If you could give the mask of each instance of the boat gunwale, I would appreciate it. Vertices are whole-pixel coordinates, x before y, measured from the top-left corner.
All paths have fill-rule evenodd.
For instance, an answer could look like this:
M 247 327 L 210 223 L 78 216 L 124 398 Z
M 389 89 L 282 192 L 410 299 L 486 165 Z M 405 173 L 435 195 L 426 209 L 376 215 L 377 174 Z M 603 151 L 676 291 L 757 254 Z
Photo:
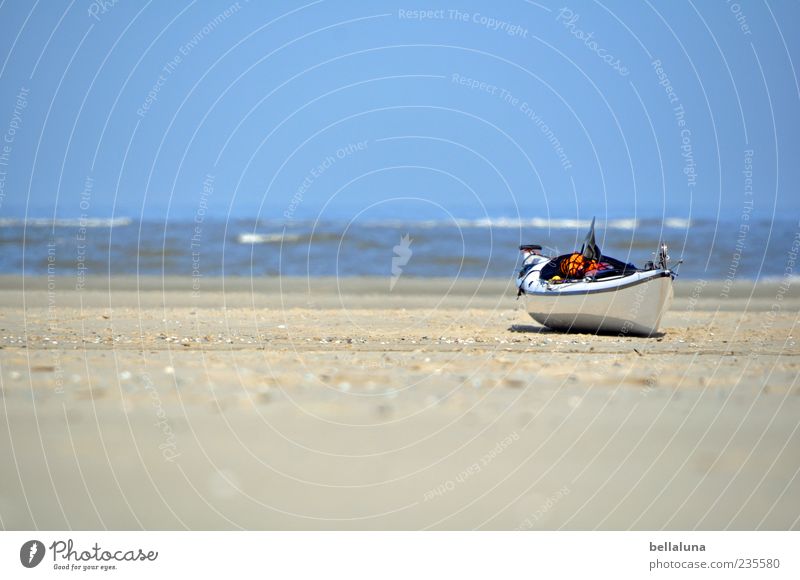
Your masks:
M 606 288 L 567 288 L 562 290 L 548 286 L 545 291 L 523 292 L 526 296 L 548 297 L 571 296 L 584 296 L 590 294 L 598 294 L 608 292 L 614 292 L 626 289 L 666 277 L 674 278 L 674 273 L 670 269 L 652 270 L 659 274 L 636 279 L 626 283 Z M 599 283 L 614 280 L 615 278 L 592 282 L 583 281 L 570 283 L 571 284 L 588 284 Z M 652 271 L 637 271 L 629 276 L 644 272 L 648 273 Z M 548 281 L 540 281 L 540 285 L 546 285 Z M 628 276 L 623 276 L 623 279 Z

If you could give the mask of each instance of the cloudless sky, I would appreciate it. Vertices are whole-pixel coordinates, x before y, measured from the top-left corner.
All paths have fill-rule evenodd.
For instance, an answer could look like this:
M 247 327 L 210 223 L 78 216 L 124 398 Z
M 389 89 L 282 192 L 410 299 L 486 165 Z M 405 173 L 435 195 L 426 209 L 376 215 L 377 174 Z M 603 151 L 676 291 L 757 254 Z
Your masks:
M 313 219 L 362 217 L 431 219 L 497 217 L 692 217 L 737 219 L 750 199 L 757 218 L 800 218 L 799 86 L 793 63 L 800 63 L 795 25 L 800 21 L 800 5 L 794 0 L 734 3 L 725 1 L 501 2 L 149 2 L 126 0 L 108 3 L 7 0 L 0 8 L 0 127 L 6 147 L 0 217 L 142 216 L 154 219 L 191 219 L 202 205 L 215 218 Z M 752 160 L 752 197 L 745 186 L 746 159 Z

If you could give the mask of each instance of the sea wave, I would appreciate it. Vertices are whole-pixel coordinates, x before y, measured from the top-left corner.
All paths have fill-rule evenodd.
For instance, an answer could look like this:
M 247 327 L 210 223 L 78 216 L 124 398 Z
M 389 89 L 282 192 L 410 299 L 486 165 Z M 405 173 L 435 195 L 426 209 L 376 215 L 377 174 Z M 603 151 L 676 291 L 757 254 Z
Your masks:
M 779 284 L 785 284 L 789 286 L 796 286 L 800 281 L 800 274 L 784 274 L 782 275 L 763 275 L 757 278 L 757 281 L 762 283 Z
M 674 229 L 685 229 L 691 227 L 692 223 L 691 219 L 685 218 L 665 218 L 663 221 L 664 227 Z
M 365 222 L 365 227 L 416 228 L 423 229 L 446 228 L 501 228 L 514 229 L 529 228 L 552 229 L 585 229 L 590 227 L 591 220 L 568 218 L 553 218 L 535 217 L 526 219 L 513 217 L 488 217 L 475 219 L 455 218 L 451 220 L 384 220 Z M 633 230 L 642 226 L 644 221 L 637 218 L 619 218 L 596 223 L 597 229 Z M 663 228 L 674 229 L 684 229 L 691 226 L 691 220 L 684 218 L 665 218 L 661 220 L 651 220 L 655 223 L 663 223 Z
M 301 236 L 297 235 L 280 233 L 266 233 L 268 234 L 255 233 L 249 232 L 251 233 L 241 233 L 236 238 L 237 243 L 249 245 L 258 244 L 268 244 L 275 243 L 277 244 L 291 242 L 296 242 L 301 240 Z
M 421 221 L 405 220 L 384 220 L 368 222 L 363 225 L 368 227 L 383 228 L 422 228 L 426 229 L 455 227 L 460 228 L 494 228 L 513 229 L 530 228 L 553 229 L 557 230 L 566 229 L 586 229 L 592 224 L 592 220 L 584 220 L 568 218 L 548 218 L 536 217 L 527 219 L 511 217 L 487 217 L 485 218 L 471 219 L 457 218 L 450 220 L 425 220 Z M 597 223 L 597 227 L 602 229 L 629 230 L 636 229 L 640 224 L 640 220 L 633 218 L 626 218 L 622 219 L 615 219 Z
M 109 228 L 126 226 L 132 224 L 132 219 L 127 217 L 119 217 L 115 218 L 8 218 L 0 218 L 0 226 L 7 227 L 59 227 L 70 228 L 74 227 L 95 228 Z
M 298 220 L 291 222 L 291 229 L 306 229 L 332 227 L 352 227 L 356 225 L 367 228 L 420 229 L 456 228 L 467 229 L 495 228 L 502 229 L 536 228 L 553 230 L 568 229 L 587 229 L 591 224 L 591 219 L 584 219 L 534 216 L 529 218 L 519 217 L 497 216 L 499 217 L 434 219 L 386 218 L 359 221 L 339 220 Z M 653 227 L 661 229 L 686 229 L 697 225 L 703 221 L 680 217 L 624 217 L 595 222 L 598 229 L 625 230 L 633 230 L 644 227 Z M 259 227 L 279 229 L 287 225 L 285 221 L 261 218 L 254 224 Z M 242 222 L 241 226 L 248 227 L 250 223 Z

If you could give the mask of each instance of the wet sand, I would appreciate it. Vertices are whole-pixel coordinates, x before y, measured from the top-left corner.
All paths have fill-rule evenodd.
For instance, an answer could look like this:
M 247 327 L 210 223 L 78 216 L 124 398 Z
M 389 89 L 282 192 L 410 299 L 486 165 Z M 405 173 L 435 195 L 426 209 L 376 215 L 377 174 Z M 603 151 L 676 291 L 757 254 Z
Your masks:
M 0 525 L 7 529 L 476 529 L 800 529 L 800 351 L 797 342 L 800 296 L 797 286 L 677 282 L 677 298 L 662 324 L 663 334 L 653 339 L 549 332 L 529 319 L 509 280 L 401 280 L 391 293 L 387 278 L 315 281 L 312 289 L 305 279 L 200 279 L 192 291 L 192 279 L 89 279 L 81 292 L 70 279 L 2 277 L 0 281 L 0 462 Z

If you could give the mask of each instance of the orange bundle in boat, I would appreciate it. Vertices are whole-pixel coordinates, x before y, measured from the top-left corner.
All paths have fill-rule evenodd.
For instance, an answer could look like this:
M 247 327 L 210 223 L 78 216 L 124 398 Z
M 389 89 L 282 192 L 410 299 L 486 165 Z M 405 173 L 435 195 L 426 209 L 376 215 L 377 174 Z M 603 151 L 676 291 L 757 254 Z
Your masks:
M 597 261 L 588 259 L 580 253 L 573 253 L 565 259 L 561 261 L 560 270 L 563 275 L 568 278 L 579 278 L 583 277 L 586 271 L 597 269 L 598 265 Z

